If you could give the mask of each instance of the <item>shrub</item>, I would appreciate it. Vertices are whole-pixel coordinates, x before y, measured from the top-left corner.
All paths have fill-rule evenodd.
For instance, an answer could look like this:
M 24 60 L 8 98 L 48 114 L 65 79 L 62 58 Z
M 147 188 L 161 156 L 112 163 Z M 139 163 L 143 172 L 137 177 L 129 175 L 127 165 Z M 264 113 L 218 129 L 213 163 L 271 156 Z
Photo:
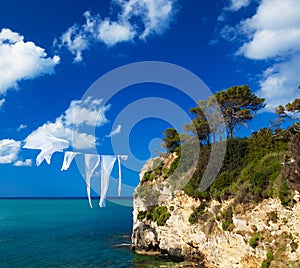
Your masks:
M 271 153 L 260 159 L 255 159 L 250 162 L 243 170 L 241 174 L 240 182 L 244 182 L 249 181 L 250 185 L 249 184 L 248 194 L 264 198 L 268 198 L 274 196 L 274 184 L 276 180 L 277 180 L 282 169 L 281 162 L 283 157 L 283 153 Z
M 156 222 L 158 226 L 163 226 L 170 217 L 171 215 L 168 211 L 167 207 L 165 206 L 161 206 L 155 205 L 157 206 L 152 207 L 145 211 L 140 211 L 138 214 L 137 218 L 141 221 L 146 218 L 148 220 L 150 220 Z
M 232 207 L 230 207 L 228 208 L 222 212 L 221 211 L 221 216 L 220 214 L 222 221 L 223 219 L 222 225 L 222 229 L 226 231 L 230 231 L 233 230 L 234 226 L 232 217 L 233 215 L 233 211 Z
M 269 249 L 267 253 L 267 257 L 262 263 L 261 268 L 269 268 L 273 259 L 273 252 L 271 248 L 270 251 Z
M 258 245 L 259 241 L 261 237 L 259 233 L 255 233 L 251 238 L 249 241 L 249 245 L 253 248 L 256 248 Z
M 222 229 L 225 231 L 232 231 L 234 228 L 233 222 L 227 221 L 226 220 L 222 222 Z
M 197 222 L 197 217 L 196 213 L 193 212 L 189 217 L 188 219 L 189 223 L 193 224 Z
M 282 205 L 284 206 L 288 206 L 292 199 L 292 196 L 291 191 L 289 187 L 287 179 L 282 177 L 278 192 L 278 196 L 280 200 Z
M 137 218 L 140 222 L 141 221 L 146 217 L 146 211 L 140 211 L 137 216 Z
M 192 224 L 197 223 L 201 218 L 204 214 L 208 204 L 208 203 L 204 201 L 195 209 L 194 209 L 193 213 L 189 216 L 188 221 Z
M 166 221 L 170 218 L 171 214 L 168 212 L 165 213 L 159 216 L 159 218 L 157 220 L 157 224 L 158 226 L 162 226 L 165 225 Z

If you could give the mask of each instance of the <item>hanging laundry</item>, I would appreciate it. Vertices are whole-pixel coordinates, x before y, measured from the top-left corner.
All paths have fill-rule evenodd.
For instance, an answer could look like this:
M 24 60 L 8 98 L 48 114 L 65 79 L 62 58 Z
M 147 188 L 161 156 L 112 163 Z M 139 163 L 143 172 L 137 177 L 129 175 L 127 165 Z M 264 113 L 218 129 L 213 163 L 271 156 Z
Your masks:
M 120 162 L 121 158 L 123 160 L 127 160 L 128 158 L 128 156 L 124 155 L 126 156 L 122 155 L 118 155 L 117 160 L 118 158 L 118 171 L 119 175 L 118 188 L 118 196 L 120 196 L 121 192 L 122 177 L 121 170 L 121 160 Z
M 87 193 L 90 206 L 92 208 L 91 198 L 90 191 L 90 182 L 92 175 L 99 164 L 100 160 L 100 156 L 99 155 L 91 154 L 85 154 L 85 165 L 86 181 Z
M 109 180 L 111 172 L 113 168 L 113 166 L 116 160 L 116 156 L 104 155 L 102 156 L 101 157 L 101 189 L 99 205 L 100 207 L 104 207 L 105 205 L 105 201 L 107 192 L 109 185 Z
M 35 137 L 34 135 L 27 139 L 26 138 L 25 144 L 22 148 L 33 149 L 40 149 L 41 151 L 37 157 L 36 160 L 36 165 L 39 166 L 45 159 L 48 164 L 50 164 L 52 155 L 55 152 L 62 152 L 64 148 L 65 149 L 69 147 L 69 143 L 67 140 L 61 139 L 49 134 L 45 134 L 42 136 Z
M 65 151 L 63 163 L 61 170 L 61 171 L 66 170 L 68 169 L 71 163 L 74 158 L 78 153 L 79 152 L 75 152 L 67 151 L 66 153 Z

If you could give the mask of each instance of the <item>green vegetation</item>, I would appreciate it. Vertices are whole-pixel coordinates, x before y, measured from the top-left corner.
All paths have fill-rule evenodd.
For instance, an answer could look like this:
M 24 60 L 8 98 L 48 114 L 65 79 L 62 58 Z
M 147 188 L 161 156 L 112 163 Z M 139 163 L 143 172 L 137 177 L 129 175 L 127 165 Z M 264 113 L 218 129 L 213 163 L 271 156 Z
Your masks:
M 152 170 L 145 172 L 145 173 L 141 181 L 142 185 L 143 184 L 147 182 L 152 182 L 154 179 L 159 177 L 163 175 L 163 163 L 161 163 L 153 170 Z
M 173 128 L 168 128 L 162 133 L 166 136 L 163 138 L 164 144 L 163 142 L 163 147 L 167 149 L 168 151 L 169 152 L 173 152 L 179 147 L 180 143 L 180 139 L 179 135 L 175 129 Z
M 206 209 L 208 204 L 206 203 L 208 202 L 203 201 L 194 211 L 189 217 L 188 219 L 191 224 L 193 224 L 199 221 L 205 212 Z
M 289 184 L 286 178 L 282 177 L 280 183 L 280 185 L 278 191 L 278 196 L 282 204 L 282 205 L 287 206 L 291 203 L 292 199 L 291 190 L 289 186 Z
M 261 235 L 259 233 L 255 233 L 251 238 L 249 241 L 249 245 L 253 248 L 256 248 L 257 247 L 259 242 L 261 238 Z
M 271 248 L 270 251 L 269 249 L 266 255 L 268 256 L 266 256 L 267 258 L 262 262 L 261 267 L 262 268 L 269 268 L 271 267 L 271 263 L 273 259 L 273 252 Z
M 163 226 L 170 217 L 171 215 L 168 211 L 167 207 L 165 206 L 160 206 L 156 205 L 144 211 L 140 211 L 137 216 L 138 220 L 141 221 L 146 218 L 148 220 L 150 220 L 156 222 L 158 226 Z
M 222 212 L 221 211 L 220 218 L 221 222 L 222 220 L 222 229 L 225 231 L 232 231 L 234 227 L 232 216 L 233 216 L 233 212 L 232 207 L 230 207 L 228 208 Z
M 214 94 L 217 101 L 221 108 L 230 139 L 234 138 L 234 133 L 242 126 L 253 119 L 256 112 L 265 106 L 263 98 L 259 98 L 253 93 L 251 91 L 248 85 L 242 85 L 240 86 L 233 86 L 224 91 L 218 92 Z
M 259 202 L 266 198 L 278 197 L 284 206 L 292 205 L 292 190 L 296 189 L 300 190 L 300 124 L 295 120 L 299 120 L 300 104 L 300 98 L 284 106 L 279 106 L 277 110 L 280 120 L 269 128 L 262 128 L 255 132 L 249 137 L 241 138 L 233 137 L 239 128 L 252 120 L 257 112 L 265 106 L 264 99 L 258 97 L 252 93 L 248 85 L 234 86 L 216 93 L 207 100 L 200 100 L 197 106 L 189 109 L 194 118 L 191 123 L 183 128 L 197 139 L 200 145 L 199 160 L 195 171 L 189 181 L 183 188 L 185 193 L 202 201 L 201 205 L 193 211 L 189 218 L 189 223 L 196 223 L 204 217 L 205 207 L 213 198 L 221 202 L 233 198 L 233 207 L 227 211 L 228 215 L 217 215 L 213 217 L 222 221 L 223 230 L 230 230 L 233 226 L 231 214 L 237 204 L 246 204 Z M 192 143 L 186 142 L 192 139 L 180 134 L 174 129 L 167 129 L 164 133 L 165 137 L 163 147 L 167 148 L 168 152 L 176 152 L 179 156 L 171 165 L 169 170 L 165 170 L 162 166 L 158 167 L 153 171 L 145 174 L 142 182 L 151 181 L 158 176 L 165 178 L 173 178 L 173 182 L 179 179 L 171 176 L 175 171 L 176 176 L 189 172 L 185 169 L 189 163 L 180 163 L 191 158 L 181 155 L 182 152 L 187 154 Z M 208 189 L 201 191 L 199 187 L 209 161 L 212 144 L 226 142 L 226 151 L 223 163 L 219 173 Z M 221 139 L 222 135 L 219 128 L 218 113 L 220 107 L 222 112 L 229 138 L 225 141 Z M 283 130 L 278 127 L 285 120 L 292 120 L 293 125 Z M 209 113 L 209 121 L 206 119 Z M 271 128 L 276 125 L 276 129 Z M 186 146 L 184 151 L 182 146 Z

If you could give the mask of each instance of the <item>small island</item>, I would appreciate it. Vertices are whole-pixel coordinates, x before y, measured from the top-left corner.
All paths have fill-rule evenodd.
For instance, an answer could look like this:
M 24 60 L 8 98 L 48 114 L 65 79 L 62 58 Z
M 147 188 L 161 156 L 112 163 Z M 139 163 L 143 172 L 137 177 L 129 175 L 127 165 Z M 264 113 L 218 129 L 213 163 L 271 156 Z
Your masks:
M 213 114 L 212 99 L 199 101 L 198 106 L 190 110 L 194 117 L 190 125 L 183 126 L 192 135 L 180 134 L 174 129 L 167 129 L 164 133 L 164 146 L 168 152 L 157 157 L 147 161 L 140 174 L 140 182 L 134 194 L 132 249 L 141 254 L 160 254 L 176 262 L 189 261 L 196 267 L 300 267 L 300 226 L 299 222 L 300 214 L 300 127 L 297 116 L 300 111 L 300 100 L 296 98 L 293 102 L 277 108 L 278 120 L 270 122 L 269 126 L 252 133 L 248 138 L 235 136 L 236 131 L 253 119 L 256 113 L 265 106 L 264 99 L 256 97 L 246 85 L 244 86 L 235 86 L 223 91 L 215 93 L 213 97 L 219 103 L 223 116 L 228 137 L 225 141 L 206 119 L 205 110 L 209 109 Z M 203 191 L 200 186 L 209 161 L 213 144 L 227 144 L 223 162 L 216 179 Z M 193 146 L 195 139 L 200 145 L 199 157 L 195 163 L 184 163 L 180 165 L 180 161 L 195 161 L 185 155 Z M 179 180 L 188 181 L 182 188 L 178 187 Z M 286 122 L 286 127 L 280 127 Z

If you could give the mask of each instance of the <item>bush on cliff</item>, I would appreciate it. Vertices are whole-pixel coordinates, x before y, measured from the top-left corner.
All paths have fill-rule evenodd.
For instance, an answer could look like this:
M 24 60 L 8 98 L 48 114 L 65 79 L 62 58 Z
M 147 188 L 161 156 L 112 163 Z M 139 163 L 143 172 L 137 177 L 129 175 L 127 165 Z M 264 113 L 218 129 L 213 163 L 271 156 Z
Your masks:
M 144 211 L 140 211 L 137 216 L 137 218 L 140 222 L 141 221 L 146 218 L 148 220 L 156 222 L 158 226 L 162 226 L 165 225 L 166 221 L 170 218 L 171 214 L 168 212 L 168 208 L 165 206 L 160 206 L 156 205 Z

